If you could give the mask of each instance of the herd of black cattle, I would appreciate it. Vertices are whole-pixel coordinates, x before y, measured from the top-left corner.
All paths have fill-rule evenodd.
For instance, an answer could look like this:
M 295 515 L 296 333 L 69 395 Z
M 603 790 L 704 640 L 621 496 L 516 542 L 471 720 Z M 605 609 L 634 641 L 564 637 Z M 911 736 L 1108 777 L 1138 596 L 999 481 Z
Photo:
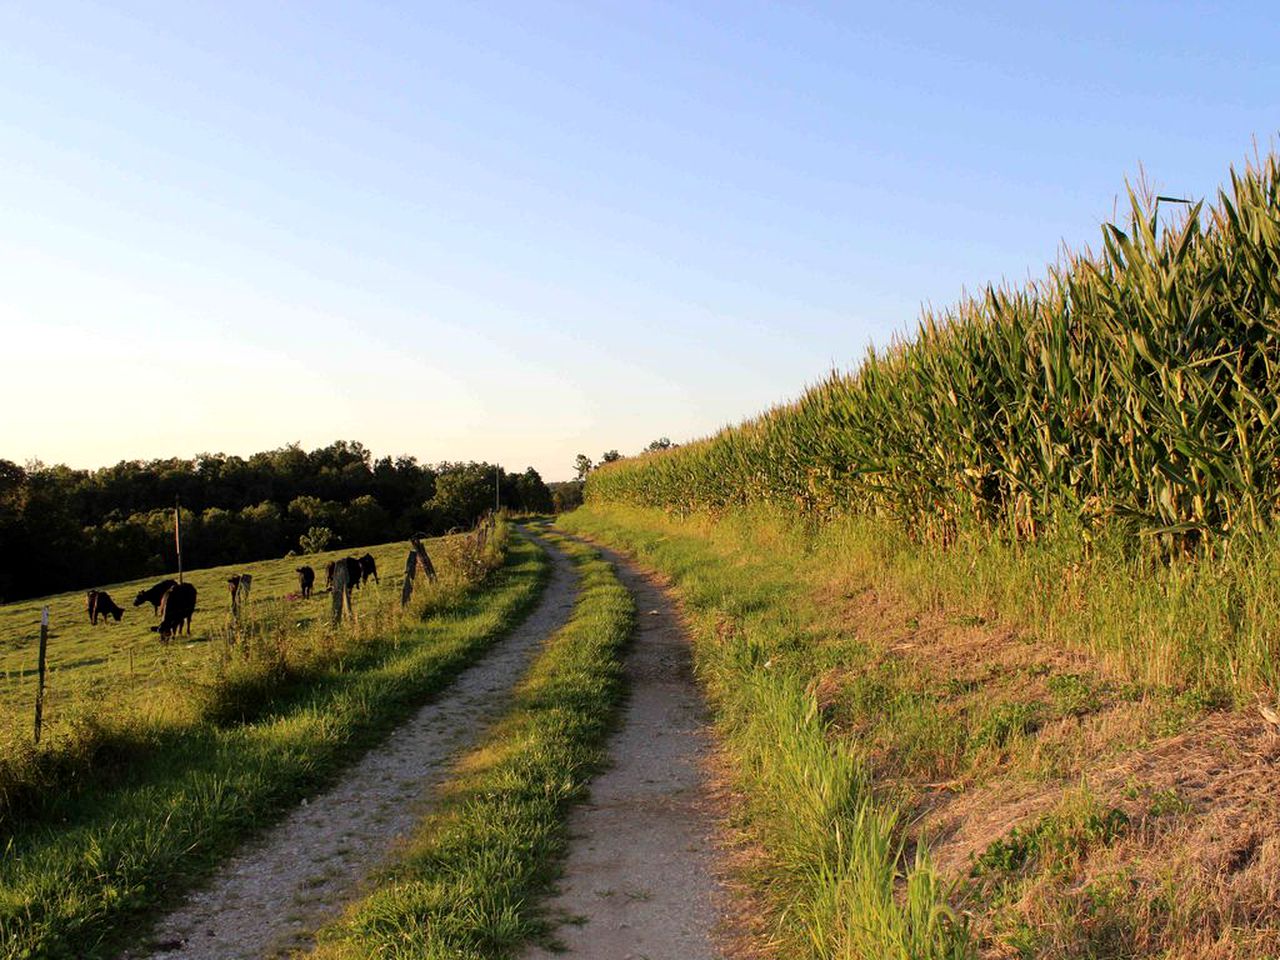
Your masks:
M 190 636 L 191 620 L 196 607 L 197 591 L 192 584 L 166 579 L 138 593 L 133 604 L 134 608 L 149 602 L 153 607 L 153 614 L 161 618 L 161 625 L 150 628 L 166 641 L 179 634 L 185 625 L 186 634 Z M 367 553 L 360 558 L 350 557 L 330 562 L 326 568 L 326 590 L 332 590 L 338 563 L 345 565 L 347 590 L 361 586 L 370 578 L 380 583 L 374 557 Z M 97 625 L 100 616 L 105 623 L 109 617 L 119 622 L 124 612 L 113 600 L 107 592 L 102 590 L 89 590 L 87 594 L 87 607 L 90 624 Z M 312 596 L 316 575 L 313 567 L 305 565 L 296 569 L 301 597 L 305 599 Z M 238 575 L 228 579 L 234 610 L 236 592 L 242 576 Z

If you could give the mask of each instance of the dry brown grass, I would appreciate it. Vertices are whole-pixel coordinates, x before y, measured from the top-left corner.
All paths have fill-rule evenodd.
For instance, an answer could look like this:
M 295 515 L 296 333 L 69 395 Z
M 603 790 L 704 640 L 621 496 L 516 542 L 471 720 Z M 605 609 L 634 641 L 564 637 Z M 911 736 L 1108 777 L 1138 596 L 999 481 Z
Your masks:
M 969 912 L 984 957 L 1144 957 L 1252 960 L 1280 955 L 1280 736 L 1255 710 L 1224 710 L 1174 689 L 1139 688 L 1103 659 L 1042 641 L 1016 625 L 991 620 L 985 612 L 913 607 L 887 586 L 844 577 L 824 584 L 814 593 L 823 615 L 823 667 L 809 686 L 835 737 L 850 738 L 866 750 L 882 789 L 900 796 L 910 812 L 910 841 L 926 838 L 935 866 L 956 885 L 956 903 Z M 1123 830 L 1023 864 L 995 883 L 970 879 L 972 865 L 994 844 L 1085 809 L 1123 814 Z M 981 742 L 983 724 L 1002 712 L 1036 718 L 1003 742 Z

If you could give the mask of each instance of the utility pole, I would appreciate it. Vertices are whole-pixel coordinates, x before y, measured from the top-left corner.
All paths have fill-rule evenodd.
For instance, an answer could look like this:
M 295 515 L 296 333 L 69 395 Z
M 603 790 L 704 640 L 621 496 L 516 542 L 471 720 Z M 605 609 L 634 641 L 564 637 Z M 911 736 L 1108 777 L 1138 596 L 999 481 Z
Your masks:
M 495 465 L 495 515 L 500 509 L 500 485 L 501 469 L 500 465 Z
M 50 611 L 47 605 L 42 608 L 38 656 L 38 684 L 36 694 L 34 717 L 34 742 L 38 744 L 41 738 L 42 726 L 43 705 L 45 692 L 47 647 Z
M 177 556 L 178 574 L 178 579 L 179 583 L 183 583 L 183 569 L 181 543 L 180 499 L 180 495 L 175 495 L 175 544 Z

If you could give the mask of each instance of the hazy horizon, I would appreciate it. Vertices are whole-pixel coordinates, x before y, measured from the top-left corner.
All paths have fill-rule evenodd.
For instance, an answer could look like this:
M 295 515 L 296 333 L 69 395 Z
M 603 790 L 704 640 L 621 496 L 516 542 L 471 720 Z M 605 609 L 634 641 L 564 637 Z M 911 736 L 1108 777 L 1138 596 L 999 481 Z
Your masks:
M 1030 7 L 905 3 L 868 11 L 837 5 L 368 5 L 65 5 L 0 8 L 0 274 L 6 416 L 0 458 L 93 468 L 130 460 L 359 441 L 379 456 L 409 454 L 424 462 L 481 459 L 566 480 L 576 454 L 634 453 L 661 435 L 682 443 L 761 412 L 915 325 L 922 302 L 945 308 L 964 290 L 1040 275 L 1062 248 L 1092 244 L 1139 165 L 1160 192 L 1205 198 L 1275 129 L 1276 25 L 1263 4 Z

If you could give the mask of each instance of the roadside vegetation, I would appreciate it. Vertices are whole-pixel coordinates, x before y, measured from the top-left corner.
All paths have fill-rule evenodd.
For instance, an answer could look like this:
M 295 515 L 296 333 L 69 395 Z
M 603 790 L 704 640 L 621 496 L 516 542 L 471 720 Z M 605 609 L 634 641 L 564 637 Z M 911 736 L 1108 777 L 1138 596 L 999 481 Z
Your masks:
M 537 902 L 547 893 L 567 846 L 565 820 L 570 806 L 584 796 L 588 781 L 603 761 L 605 741 L 623 691 L 622 655 L 634 618 L 633 601 L 608 564 L 592 548 L 552 535 L 554 544 L 569 553 L 581 579 L 581 591 L 570 622 L 549 640 L 515 693 L 509 712 L 487 733 L 482 744 L 459 761 L 438 806 L 373 893 L 351 906 L 342 920 L 323 932 L 315 956 L 327 960 L 368 957 L 491 960 L 514 957 L 523 943 L 546 936 L 549 928 Z
M 456 538 L 433 551 L 441 579 L 429 588 L 420 583 L 410 610 L 399 610 L 399 590 L 384 583 L 385 603 L 356 601 L 360 619 L 353 629 L 273 615 L 272 604 L 230 644 L 208 643 L 208 669 L 156 687 L 130 710 L 91 714 L 56 741 L 54 764 L 37 754 L 34 770 L 59 777 L 55 788 L 21 793 L 23 803 L 11 807 L 4 828 L 5 857 L 0 862 L 0 957 L 106 957 L 136 935 L 139 917 L 193 883 L 236 844 L 315 790 L 476 659 L 530 610 L 545 582 L 549 565 L 540 550 L 525 541 L 507 542 L 505 523 L 481 548 L 474 538 Z
M 928 552 L 887 523 L 853 517 L 816 525 L 767 507 L 679 518 L 653 509 L 595 506 L 561 519 L 562 526 L 626 549 L 671 576 L 691 618 L 698 671 L 710 694 L 741 802 L 748 877 L 769 909 L 756 935 L 781 955 L 821 958 L 898 956 L 1266 958 L 1280 951 L 1280 799 L 1275 771 L 1280 739 L 1258 712 L 1259 689 L 1201 669 L 1204 653 L 1144 663 L 1140 645 L 1173 635 L 1194 649 L 1196 633 L 1222 609 L 1212 572 L 1191 590 L 1192 572 L 1179 564 L 1135 582 L 1123 566 L 1083 567 L 1055 579 L 1053 549 L 994 547 L 977 541 Z M 1280 635 L 1280 589 L 1273 578 L 1256 578 L 1257 629 Z
M 822 671 L 816 658 L 820 611 L 805 582 L 806 550 L 795 540 L 784 551 L 782 538 L 794 534 L 785 524 L 762 526 L 763 516 L 706 524 L 671 519 L 654 510 L 590 508 L 560 519 L 564 527 L 622 547 L 673 578 L 695 636 L 695 669 L 707 689 L 743 802 L 744 825 L 757 851 L 749 871 L 772 908 L 766 930 L 757 931 L 775 955 L 802 958 L 893 958 L 919 960 L 967 956 L 966 924 L 947 908 L 938 877 L 924 857 L 905 860 L 899 806 L 875 791 L 868 762 L 856 743 L 831 737 L 829 725 L 815 704 L 811 683 Z
M 1160 223 L 1151 203 L 1136 197 L 1127 227 L 1106 226 L 1102 252 L 1070 258 L 1037 285 L 988 292 L 943 314 L 927 314 L 915 338 L 869 356 L 854 373 L 833 375 L 796 401 L 704 441 L 615 463 L 588 475 L 584 507 L 566 526 L 628 548 L 671 575 L 694 615 L 700 670 L 713 696 L 742 798 L 755 864 L 749 870 L 771 910 L 759 936 L 805 957 L 895 956 L 1257 958 L 1280 956 L 1280 786 L 1273 766 L 1280 757 L 1280 552 L 1275 513 L 1280 501 L 1280 162 L 1271 156 L 1233 177 L 1215 205 Z

